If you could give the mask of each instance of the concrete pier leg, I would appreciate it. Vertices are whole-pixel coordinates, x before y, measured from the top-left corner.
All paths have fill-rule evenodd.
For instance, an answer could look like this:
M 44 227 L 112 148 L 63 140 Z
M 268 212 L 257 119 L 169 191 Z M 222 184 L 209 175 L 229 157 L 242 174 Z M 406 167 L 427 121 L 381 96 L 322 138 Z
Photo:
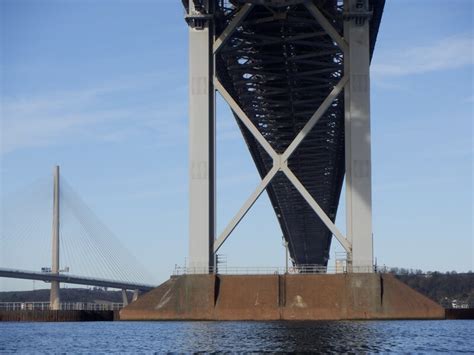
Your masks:
M 51 282 L 50 299 L 50 309 L 53 310 L 60 310 L 60 286 L 58 281 L 53 281 Z
M 139 290 L 135 289 L 137 290 L 134 290 L 133 294 L 132 301 L 133 302 L 137 300 L 139 296 Z
M 122 290 L 122 299 L 123 305 L 124 307 L 128 305 L 128 299 L 127 290 L 123 289 Z
M 370 86 L 369 67 L 370 61 L 369 18 L 365 17 L 369 9 L 368 0 L 344 0 L 344 8 L 346 13 L 351 14 L 344 20 L 344 37 L 348 44 L 348 49 L 344 54 L 345 75 L 349 74 L 349 82 L 345 89 L 345 144 L 346 178 L 346 229 L 347 239 L 352 243 L 352 250 L 348 257 L 348 272 L 372 272 L 373 258 L 372 213 L 371 188 L 371 145 L 370 122 Z
M 204 16 L 212 13 L 212 0 L 202 0 L 202 6 L 197 6 L 195 1 L 189 1 L 189 12 L 187 18 L 189 29 L 189 124 L 189 254 L 188 265 L 190 273 L 208 273 L 214 265 L 215 212 L 215 96 L 213 82 L 213 73 L 214 69 L 212 49 L 213 27 L 211 19 Z

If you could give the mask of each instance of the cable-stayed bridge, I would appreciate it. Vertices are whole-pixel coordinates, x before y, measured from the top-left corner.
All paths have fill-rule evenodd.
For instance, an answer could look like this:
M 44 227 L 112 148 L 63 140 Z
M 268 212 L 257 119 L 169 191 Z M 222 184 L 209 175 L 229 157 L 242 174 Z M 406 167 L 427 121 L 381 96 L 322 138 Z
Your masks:
M 150 278 L 137 259 L 130 254 L 117 238 L 100 220 L 74 190 L 64 177 L 59 175 L 59 166 L 54 169 L 54 182 L 50 178 L 38 180 L 23 190 L 5 197 L 2 202 L 1 250 L 0 259 L 0 277 L 19 279 L 39 280 L 51 283 L 51 309 L 58 309 L 60 299 L 59 283 L 65 283 L 122 289 L 126 302 L 126 290 L 147 291 L 155 287 L 150 282 Z

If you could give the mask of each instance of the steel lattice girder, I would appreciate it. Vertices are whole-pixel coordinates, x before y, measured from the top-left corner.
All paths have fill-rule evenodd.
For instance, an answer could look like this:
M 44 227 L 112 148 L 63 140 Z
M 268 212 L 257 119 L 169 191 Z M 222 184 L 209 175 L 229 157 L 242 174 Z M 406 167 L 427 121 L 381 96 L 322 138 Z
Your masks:
M 281 7 L 281 1 L 216 1 L 214 11 L 216 36 L 220 35 L 248 3 L 255 4 L 216 55 L 216 73 L 221 83 L 277 153 L 282 154 L 343 75 L 343 51 L 314 18 L 302 1 L 294 1 Z M 331 220 L 335 219 L 345 172 L 344 159 L 344 95 L 340 94 L 289 159 L 288 166 Z M 292 260 L 296 265 L 307 264 L 327 265 L 332 234 L 329 230 L 283 173 L 278 172 L 266 189 L 285 237 L 288 242 Z M 273 167 L 273 160 L 236 116 L 237 121 L 262 179 Z M 343 26 L 343 9 L 340 1 L 334 0 L 313 1 L 340 36 Z M 374 47 L 385 0 L 373 0 L 371 4 L 373 12 L 370 28 L 371 54 Z

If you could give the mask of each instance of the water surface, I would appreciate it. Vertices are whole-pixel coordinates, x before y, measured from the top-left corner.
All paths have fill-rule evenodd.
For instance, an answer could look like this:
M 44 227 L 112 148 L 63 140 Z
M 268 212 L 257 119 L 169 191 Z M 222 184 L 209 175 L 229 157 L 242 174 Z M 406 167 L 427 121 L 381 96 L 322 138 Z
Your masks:
M 116 352 L 150 353 L 157 352 L 183 352 L 202 351 L 206 352 L 227 351 L 242 351 L 251 352 L 274 351 L 292 352 L 297 351 L 338 352 L 421 352 L 425 353 L 438 352 L 474 352 L 474 320 L 447 320 L 445 321 L 360 321 L 276 322 L 106 322 L 62 323 L 0 323 L 0 352 L 44 353 L 73 352 L 91 353 Z

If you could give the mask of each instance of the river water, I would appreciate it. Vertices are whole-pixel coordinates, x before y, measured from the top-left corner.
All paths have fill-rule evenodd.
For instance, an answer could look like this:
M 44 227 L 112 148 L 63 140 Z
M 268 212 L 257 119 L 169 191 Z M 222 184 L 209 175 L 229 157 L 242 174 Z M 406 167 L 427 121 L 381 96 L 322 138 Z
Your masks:
M 125 352 L 131 353 L 176 352 L 195 352 L 238 351 L 255 352 L 270 351 L 293 352 L 313 351 L 322 352 L 411 352 L 423 353 L 440 352 L 450 353 L 459 352 L 474 353 L 474 320 L 446 320 L 444 321 L 362 321 L 300 322 L 129 322 L 42 323 L 0 323 L 0 352 L 49 353 L 80 352 L 84 353 Z

